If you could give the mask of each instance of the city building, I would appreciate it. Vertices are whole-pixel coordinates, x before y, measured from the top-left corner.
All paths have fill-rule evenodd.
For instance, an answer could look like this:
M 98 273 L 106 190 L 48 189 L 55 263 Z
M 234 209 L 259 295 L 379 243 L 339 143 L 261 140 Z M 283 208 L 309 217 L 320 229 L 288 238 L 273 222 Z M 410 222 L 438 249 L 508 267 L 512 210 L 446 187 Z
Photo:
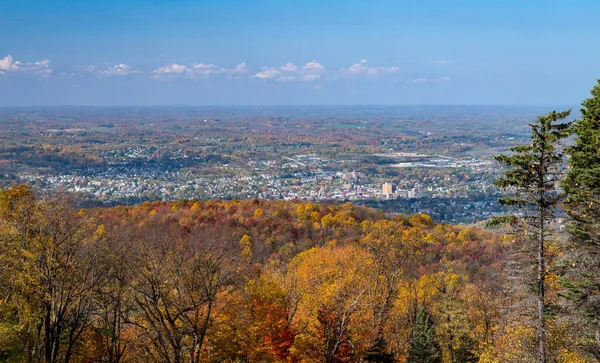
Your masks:
M 384 183 L 382 187 L 382 193 L 384 194 L 388 194 L 390 195 L 395 193 L 396 191 L 396 187 L 398 187 L 394 184 L 388 183 Z

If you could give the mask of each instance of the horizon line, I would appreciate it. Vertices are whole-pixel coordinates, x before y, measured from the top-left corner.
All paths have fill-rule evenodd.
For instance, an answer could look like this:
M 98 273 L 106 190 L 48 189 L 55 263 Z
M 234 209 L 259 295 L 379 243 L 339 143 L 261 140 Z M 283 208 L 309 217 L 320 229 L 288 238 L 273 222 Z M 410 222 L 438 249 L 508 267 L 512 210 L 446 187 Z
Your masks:
M 467 103 L 408 103 L 405 104 L 399 103 L 397 104 L 142 104 L 138 105 L 134 104 L 93 105 L 87 104 L 78 105 L 68 104 L 44 105 L 0 105 L 0 108 L 129 108 L 136 107 L 143 108 L 174 107 L 196 107 L 200 108 L 209 107 L 225 108 L 230 107 L 301 107 L 403 107 L 426 106 L 434 107 L 445 106 L 459 107 L 463 106 L 470 107 L 561 107 L 574 107 L 573 105 L 563 104 L 522 104 L 500 103 L 496 104 L 492 103 L 475 103 L 471 104 Z

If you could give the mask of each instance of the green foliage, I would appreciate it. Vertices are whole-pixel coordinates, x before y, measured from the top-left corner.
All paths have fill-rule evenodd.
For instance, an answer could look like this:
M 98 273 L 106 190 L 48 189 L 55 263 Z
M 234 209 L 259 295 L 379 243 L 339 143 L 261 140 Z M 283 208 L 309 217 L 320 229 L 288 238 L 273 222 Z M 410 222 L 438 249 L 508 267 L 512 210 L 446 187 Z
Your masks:
M 452 351 L 453 362 L 460 363 L 475 363 L 479 362 L 479 358 L 475 351 L 475 343 L 474 339 L 469 336 L 465 334 L 459 337 L 459 343 L 457 347 L 455 347 L 453 353 Z
M 368 351 L 365 357 L 365 361 L 369 362 L 384 363 L 395 363 L 394 355 L 388 352 L 387 342 L 382 338 L 377 340 L 373 346 Z
M 575 143 L 567 149 L 570 165 L 570 169 L 566 176 L 563 186 L 567 194 L 565 209 L 571 219 L 568 227 L 575 252 L 571 257 L 574 269 L 564 281 L 566 290 L 564 294 L 573 302 L 572 309 L 578 313 L 579 319 L 582 323 L 580 327 L 585 335 L 581 342 L 592 354 L 595 359 L 600 359 L 600 79 L 591 92 L 591 97 L 582 102 L 581 118 L 575 121 L 572 127 Z
M 440 344 L 436 341 L 435 332 L 435 326 L 433 321 L 427 310 L 421 307 L 417 313 L 413 331 L 411 343 L 407 353 L 407 363 L 442 363 Z
M 500 188 L 514 191 L 513 195 L 500 199 L 501 203 L 508 206 L 527 209 L 533 206 L 554 207 L 561 197 L 556 191 L 556 186 L 562 169 L 563 155 L 559 147 L 561 140 L 569 135 L 569 123 L 556 123 L 569 116 L 570 110 L 558 113 L 554 110 L 546 116 L 540 116 L 535 123 L 531 124 L 531 144 L 511 148 L 512 155 L 499 155 L 494 158 L 509 169 L 494 183 Z
M 564 196 L 558 189 L 558 184 L 563 172 L 563 163 L 562 140 L 570 135 L 569 123 L 558 123 L 570 115 L 570 109 L 559 113 L 552 111 L 546 116 L 540 116 L 531 126 L 531 144 L 511 148 L 512 154 L 495 156 L 494 158 L 509 169 L 494 184 L 510 193 L 499 201 L 502 204 L 520 211 L 520 217 L 493 219 L 491 225 L 506 222 L 516 225 L 520 242 L 524 244 L 522 250 L 534 268 L 531 276 L 527 270 L 519 272 L 525 284 L 530 285 L 535 296 L 536 317 L 535 321 L 538 362 L 545 363 L 547 358 L 546 324 L 548 305 L 546 294 L 548 274 L 548 250 L 552 249 L 548 242 L 552 234 L 550 224 Z
M 69 205 L 68 200 L 38 201 L 27 187 L 17 186 L 0 191 L 0 248 L 1 276 L 0 289 L 4 298 L 0 301 L 0 311 L 5 318 L 0 320 L 0 329 L 6 341 L 19 342 L 19 350 L 11 349 L 17 354 L 22 354 L 26 360 L 50 362 L 67 361 L 74 355 L 74 347 L 81 333 L 86 329 L 91 313 L 92 291 L 104 281 L 104 272 L 97 264 L 97 253 L 93 242 L 97 237 L 87 220 Z
M 509 226 L 514 224 L 517 220 L 517 218 L 513 215 L 506 215 L 508 216 L 503 216 L 493 217 L 486 221 L 486 226 L 491 227 L 493 227 L 503 225 L 507 225 Z

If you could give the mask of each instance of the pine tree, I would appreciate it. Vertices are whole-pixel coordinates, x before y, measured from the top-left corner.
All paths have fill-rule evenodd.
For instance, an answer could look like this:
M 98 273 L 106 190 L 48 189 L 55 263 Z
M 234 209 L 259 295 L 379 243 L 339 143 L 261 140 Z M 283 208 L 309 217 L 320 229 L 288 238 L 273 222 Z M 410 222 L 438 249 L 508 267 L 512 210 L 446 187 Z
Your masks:
M 459 363 L 477 363 L 479 360 L 479 358 L 475 352 L 475 340 L 469 336 L 465 334 L 459 337 L 459 343 L 452 353 L 452 362 Z
M 566 281 L 567 290 L 565 294 L 573 302 L 581 322 L 581 331 L 585 332 L 583 341 L 586 348 L 596 359 L 600 361 L 600 79 L 591 92 L 592 96 L 582 103 L 581 118 L 575 121 L 572 128 L 574 135 L 574 144 L 567 149 L 570 164 L 570 168 L 563 186 L 567 194 L 565 210 L 571 219 L 568 227 L 572 236 L 571 240 L 575 249 L 573 258 L 574 276 Z
M 407 363 L 441 363 L 441 348 L 435 337 L 435 325 L 429 313 L 422 307 L 417 313 L 415 323 L 413 327 L 413 335 L 411 343 L 407 353 Z
M 394 355 L 388 351 L 387 343 L 384 338 L 379 338 L 376 342 L 367 352 L 365 357 L 365 361 L 369 362 L 386 363 L 391 363 L 395 362 Z
M 494 158 L 509 169 L 496 182 L 497 186 L 510 192 L 509 196 L 500 199 L 501 204 L 518 209 L 520 213 L 516 216 L 495 219 L 493 223 L 510 221 L 521 228 L 522 241 L 528 246 L 527 250 L 534 251 L 532 258 L 535 269 L 533 278 L 528 280 L 532 281 L 536 299 L 536 335 L 538 362 L 543 363 L 547 362 L 545 328 L 545 316 L 547 305 L 545 293 L 547 266 L 547 246 L 551 233 L 550 224 L 555 215 L 555 211 L 564 197 L 558 190 L 558 183 L 561 176 L 564 163 L 561 147 L 561 140 L 569 135 L 569 123 L 557 123 L 569 116 L 570 110 L 558 113 L 553 111 L 546 116 L 540 116 L 534 123 L 530 125 L 532 132 L 530 144 L 511 148 L 512 154 L 495 156 Z

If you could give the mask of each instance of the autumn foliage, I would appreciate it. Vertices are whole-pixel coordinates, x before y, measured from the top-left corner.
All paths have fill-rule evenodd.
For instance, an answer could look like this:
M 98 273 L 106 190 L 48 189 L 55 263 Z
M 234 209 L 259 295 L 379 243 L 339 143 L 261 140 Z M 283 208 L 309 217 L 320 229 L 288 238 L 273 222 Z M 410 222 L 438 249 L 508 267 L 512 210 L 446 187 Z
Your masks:
M 510 290 L 505 268 L 511 240 L 486 230 L 434 223 L 428 215 L 388 216 L 374 210 L 349 204 L 318 204 L 295 201 L 185 201 L 144 203 L 138 206 L 74 211 L 67 201 L 44 201 L 36 199 L 29 189 L 19 186 L 0 191 L 0 359 L 12 362 L 322 362 L 406 362 L 415 351 L 415 324 L 418 317 L 428 315 L 427 339 L 434 340 L 443 362 L 529 362 L 532 331 L 518 325 L 519 314 L 511 315 L 512 303 L 518 294 Z M 570 350 L 567 328 L 557 322 L 550 327 L 556 362 L 580 362 L 578 355 Z

